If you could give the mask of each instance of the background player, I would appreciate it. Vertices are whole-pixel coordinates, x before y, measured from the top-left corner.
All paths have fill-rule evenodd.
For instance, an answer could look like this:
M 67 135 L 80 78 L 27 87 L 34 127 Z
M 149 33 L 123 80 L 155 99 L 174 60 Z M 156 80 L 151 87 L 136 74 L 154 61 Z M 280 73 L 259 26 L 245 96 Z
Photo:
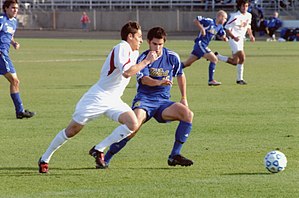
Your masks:
M 158 59 L 146 67 L 137 74 L 137 79 L 138 83 L 137 94 L 134 98 L 132 108 L 133 108 L 138 120 L 138 130 L 142 124 L 154 117 L 159 123 L 165 123 L 176 120 L 180 121 L 175 134 L 175 140 L 174 145 L 168 160 L 168 165 L 173 166 L 179 165 L 184 166 L 189 166 L 193 164 L 193 161 L 186 158 L 180 154 L 183 144 L 187 139 L 192 128 L 193 112 L 188 107 L 186 95 L 186 79 L 181 67 L 179 55 L 163 46 L 166 40 L 166 33 L 164 29 L 160 27 L 155 27 L 150 29 L 147 35 L 147 39 L 150 49 L 142 53 L 136 62 L 142 62 L 151 51 L 157 51 Z M 104 160 L 97 164 L 97 168 L 107 168 L 112 156 L 121 150 L 126 144 L 137 132 L 137 129 L 133 134 L 119 142 L 112 145 L 106 155 Z M 178 84 L 181 94 L 181 102 L 174 102 L 170 100 L 170 91 L 173 81 L 173 77 L 177 77 Z M 96 150 L 103 152 L 97 144 L 91 151 Z
M 121 28 L 121 37 L 122 41 L 111 50 L 102 68 L 99 81 L 88 90 L 79 101 L 74 112 L 72 120 L 66 128 L 60 131 L 52 141 L 45 153 L 43 154 L 38 163 L 40 173 L 48 173 L 48 164 L 54 152 L 72 137 L 79 133 L 88 122 L 102 115 L 104 115 L 122 124 L 113 131 L 111 135 L 106 138 L 103 142 L 103 146 L 109 146 L 113 143 L 121 140 L 129 134 L 137 129 L 138 125 L 136 116 L 130 107 L 125 103 L 121 99 L 125 88 L 128 84 L 131 76 L 135 74 L 147 65 L 156 59 L 157 55 L 156 52 L 151 51 L 144 60 L 136 64 L 136 61 L 139 54 L 138 51 L 142 42 L 142 34 L 140 25 L 136 22 L 129 22 Z M 101 159 L 100 153 L 95 153 L 96 160 Z
M 225 35 L 225 31 L 223 29 L 223 24 L 226 22 L 227 18 L 227 14 L 225 11 L 221 10 L 217 12 L 216 19 L 214 20 L 209 18 L 205 18 L 201 16 L 197 16 L 194 20 L 194 24 L 198 27 L 199 31 L 198 37 L 195 39 L 195 43 L 192 51 L 189 57 L 186 61 L 183 62 L 183 67 L 187 67 L 191 66 L 192 63 L 203 57 L 210 61 L 209 68 L 209 76 L 208 85 L 210 86 L 214 86 L 221 85 L 221 82 L 217 82 L 214 78 L 215 68 L 216 68 L 216 64 L 218 60 L 214 53 L 208 48 L 209 42 L 217 35 L 219 35 L 224 41 L 228 41 Z
M 240 85 L 246 85 L 247 83 L 243 78 L 244 64 L 245 60 L 244 41 L 246 33 L 247 32 L 249 36 L 251 42 L 255 42 L 255 37 L 253 36 L 250 23 L 251 23 L 251 13 L 247 12 L 249 4 L 248 0 L 237 0 L 237 6 L 238 12 L 232 13 L 230 17 L 225 26 L 226 32 L 229 39 L 229 44 L 231 48 L 233 56 L 231 57 L 223 56 L 216 52 L 218 59 L 233 65 L 237 65 L 237 78 L 236 83 Z
M 28 110 L 24 110 L 22 101 L 20 96 L 19 89 L 19 80 L 17 76 L 16 71 L 12 62 L 9 56 L 9 50 L 11 44 L 15 49 L 19 49 L 20 47 L 19 43 L 14 40 L 14 34 L 17 28 L 17 21 L 16 17 L 18 12 L 19 6 L 17 0 L 5 0 L 2 7 L 4 13 L 0 17 L 0 75 L 4 75 L 5 78 L 9 81 L 10 85 L 10 94 L 14 104 L 16 112 L 16 118 L 19 119 L 25 118 L 29 118 L 34 117 L 35 113 Z

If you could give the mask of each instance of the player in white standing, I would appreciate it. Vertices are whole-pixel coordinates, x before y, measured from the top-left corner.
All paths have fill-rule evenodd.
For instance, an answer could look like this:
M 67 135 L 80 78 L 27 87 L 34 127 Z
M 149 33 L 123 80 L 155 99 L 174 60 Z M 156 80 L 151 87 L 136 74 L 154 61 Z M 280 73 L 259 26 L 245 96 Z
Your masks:
M 50 144 L 48 148 L 38 161 L 39 169 L 39 173 L 47 173 L 49 170 L 48 164 L 55 151 L 71 138 L 80 132 L 86 123 L 102 115 L 104 115 L 121 124 L 102 142 L 101 146 L 105 148 L 110 145 L 123 139 L 133 132 L 137 130 L 138 122 L 133 110 L 125 103 L 120 99 L 124 91 L 129 82 L 131 76 L 135 74 L 149 64 L 157 59 L 157 54 L 152 50 L 143 61 L 137 64 L 136 63 L 139 53 L 138 51 L 142 42 L 142 34 L 140 25 L 136 22 L 129 22 L 121 28 L 121 37 L 122 41 L 112 49 L 105 62 L 102 68 L 99 81 L 90 88 L 83 96 L 77 104 L 71 121 L 67 127 L 59 132 Z M 101 159 L 104 157 L 102 153 L 98 153 L 97 159 Z
M 225 26 L 226 32 L 229 39 L 229 44 L 231 48 L 232 52 L 232 57 L 223 56 L 216 52 L 215 53 L 220 61 L 226 62 L 233 65 L 236 65 L 237 69 L 237 78 L 236 83 L 240 85 L 245 85 L 247 84 L 243 77 L 244 66 L 245 58 L 244 45 L 244 41 L 246 33 L 248 33 L 251 42 L 255 42 L 255 38 L 252 33 L 251 28 L 251 21 L 252 15 L 248 12 L 247 12 L 249 4 L 249 0 L 237 0 L 237 6 L 238 12 L 232 13 L 230 17 Z

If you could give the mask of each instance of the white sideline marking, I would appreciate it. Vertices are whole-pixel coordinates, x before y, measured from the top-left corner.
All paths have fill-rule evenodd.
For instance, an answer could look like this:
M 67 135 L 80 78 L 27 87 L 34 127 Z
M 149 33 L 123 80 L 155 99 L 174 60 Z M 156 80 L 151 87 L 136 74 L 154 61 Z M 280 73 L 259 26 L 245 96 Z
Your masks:
M 105 59 L 53 59 L 51 60 L 15 60 L 14 62 L 23 63 L 27 62 L 25 63 L 31 62 L 35 63 L 50 62 L 75 62 L 90 61 L 100 61 Z

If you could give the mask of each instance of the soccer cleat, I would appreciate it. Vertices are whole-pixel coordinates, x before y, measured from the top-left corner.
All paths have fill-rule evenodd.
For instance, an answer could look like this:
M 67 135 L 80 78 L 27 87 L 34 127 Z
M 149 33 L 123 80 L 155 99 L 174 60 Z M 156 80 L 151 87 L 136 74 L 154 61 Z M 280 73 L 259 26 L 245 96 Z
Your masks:
M 215 80 L 211 80 L 213 81 L 209 81 L 208 84 L 210 86 L 218 86 L 222 84 L 222 83 Z
M 39 173 L 48 173 L 49 170 L 48 163 L 47 163 L 43 161 L 41 161 L 41 157 L 38 162 L 39 169 Z
M 168 165 L 170 166 L 174 166 L 178 165 L 183 166 L 189 166 L 193 165 L 193 161 L 186 158 L 181 155 L 176 155 L 172 157 L 170 156 L 169 155 L 168 161 Z
M 240 85 L 247 85 L 247 83 L 243 80 L 237 80 L 236 83 Z
M 219 53 L 218 52 L 214 52 L 215 56 L 218 56 Z
M 104 158 L 104 153 L 99 151 L 95 149 L 95 145 L 91 150 L 90 148 L 89 155 L 90 155 L 95 158 L 96 166 L 97 169 L 104 169 L 108 168 L 108 165 L 105 163 Z
M 16 118 L 18 119 L 29 118 L 33 117 L 36 113 L 34 112 L 32 112 L 28 110 L 24 110 L 23 112 L 20 112 L 16 114 Z

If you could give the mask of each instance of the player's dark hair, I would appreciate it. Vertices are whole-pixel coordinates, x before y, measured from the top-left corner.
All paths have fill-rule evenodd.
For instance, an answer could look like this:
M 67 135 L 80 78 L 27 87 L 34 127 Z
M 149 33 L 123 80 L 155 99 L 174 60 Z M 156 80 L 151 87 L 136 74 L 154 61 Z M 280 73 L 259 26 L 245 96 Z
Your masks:
M 148 32 L 147 37 L 147 39 L 150 41 L 155 38 L 160 39 L 164 39 L 164 43 L 166 41 L 166 37 L 167 35 L 165 30 L 161 27 L 153 27 L 155 28 L 151 28 Z
M 124 25 L 121 30 L 121 39 L 125 41 L 126 41 L 128 36 L 130 33 L 134 35 L 134 34 L 138 32 L 139 29 L 141 29 L 141 27 L 138 22 L 130 21 Z
M 237 6 L 236 6 L 238 10 L 240 10 L 242 5 L 246 4 L 247 2 L 249 5 L 249 0 L 237 0 Z
M 11 4 L 18 4 L 18 0 L 5 0 L 2 6 L 3 12 L 6 13 L 6 12 L 5 8 L 9 8 Z

